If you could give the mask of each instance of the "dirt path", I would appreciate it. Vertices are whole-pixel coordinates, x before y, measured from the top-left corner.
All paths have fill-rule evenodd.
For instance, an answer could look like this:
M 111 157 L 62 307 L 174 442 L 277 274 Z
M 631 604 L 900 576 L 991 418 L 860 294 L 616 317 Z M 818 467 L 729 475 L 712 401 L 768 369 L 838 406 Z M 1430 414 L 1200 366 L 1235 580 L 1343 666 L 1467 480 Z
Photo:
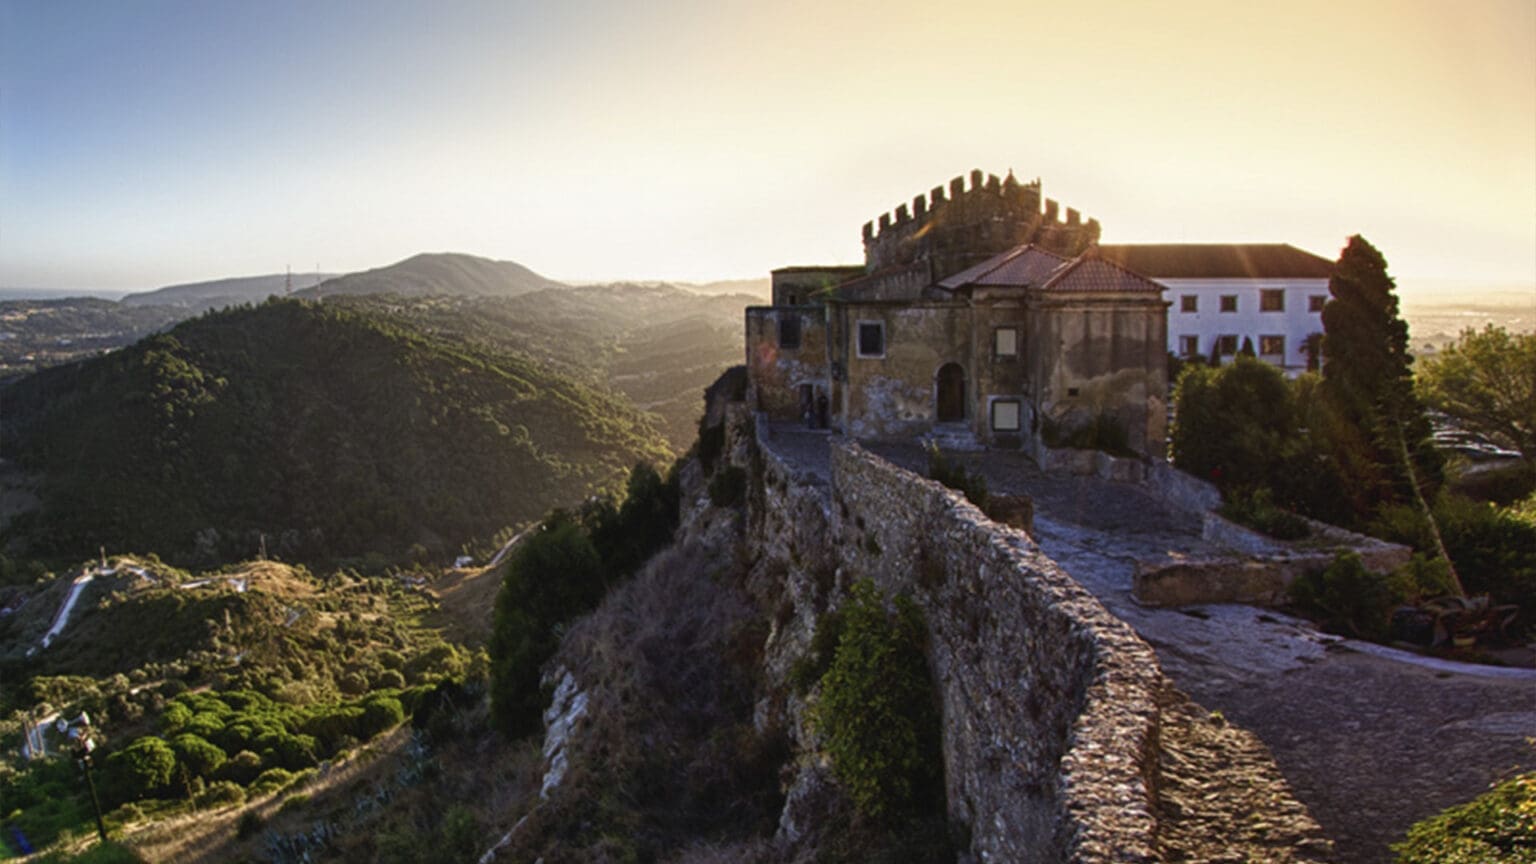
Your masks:
M 1289 616 L 1249 606 L 1205 606 L 1177 610 L 1140 607 L 1129 595 L 1136 561 L 1174 554 L 1214 554 L 1219 552 L 1200 538 L 1195 518 L 1168 512 L 1138 487 L 1091 478 L 1044 475 L 1020 454 L 955 455 L 985 473 L 992 491 L 1030 495 L 1036 507 L 1036 538 L 1044 551 L 1150 642 L 1173 683 L 1203 706 L 1256 733 L 1272 751 L 1289 784 L 1335 842 L 1341 862 L 1391 862 L 1390 848 L 1415 821 L 1480 794 L 1489 784 L 1518 771 L 1536 769 L 1536 749 L 1526 739 L 1536 737 L 1536 672 L 1493 671 L 1454 663 L 1435 668 L 1367 653 Z M 871 451 L 922 474 L 927 458 L 916 445 L 870 445 Z M 814 458 L 814 442 L 792 434 L 788 450 Z

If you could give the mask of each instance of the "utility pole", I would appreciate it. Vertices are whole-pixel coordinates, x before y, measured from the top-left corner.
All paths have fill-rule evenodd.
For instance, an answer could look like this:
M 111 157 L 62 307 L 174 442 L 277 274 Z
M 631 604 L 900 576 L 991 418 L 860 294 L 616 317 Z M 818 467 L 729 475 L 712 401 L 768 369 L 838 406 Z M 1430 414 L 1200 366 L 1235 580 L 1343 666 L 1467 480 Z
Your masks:
M 67 737 L 74 742 L 76 756 L 84 772 L 91 797 L 99 838 L 104 844 L 108 840 L 99 799 L 93 775 L 93 752 L 96 746 L 91 733 L 90 719 L 87 713 L 83 712 L 73 721 L 66 721 L 60 717 L 58 724 L 62 732 L 67 730 Z

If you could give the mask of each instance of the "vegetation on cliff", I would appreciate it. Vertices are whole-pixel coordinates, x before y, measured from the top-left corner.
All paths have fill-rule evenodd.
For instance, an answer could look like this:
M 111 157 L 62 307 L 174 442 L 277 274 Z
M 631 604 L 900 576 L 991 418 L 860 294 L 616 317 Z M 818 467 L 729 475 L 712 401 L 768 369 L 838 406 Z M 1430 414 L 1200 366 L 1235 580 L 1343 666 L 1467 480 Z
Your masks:
M 452 555 L 467 540 L 482 538 L 619 483 L 637 459 L 664 459 L 668 449 L 647 417 L 601 386 L 560 373 L 522 356 L 430 337 L 380 314 L 306 302 L 273 300 L 258 307 L 211 313 L 109 356 L 46 371 L 14 385 L 6 394 L 12 433 L 5 452 L 42 477 L 40 510 L 17 518 L 7 535 L 36 556 L 84 555 L 102 546 L 155 551 L 169 559 L 204 564 L 250 556 L 262 549 L 289 560 Z

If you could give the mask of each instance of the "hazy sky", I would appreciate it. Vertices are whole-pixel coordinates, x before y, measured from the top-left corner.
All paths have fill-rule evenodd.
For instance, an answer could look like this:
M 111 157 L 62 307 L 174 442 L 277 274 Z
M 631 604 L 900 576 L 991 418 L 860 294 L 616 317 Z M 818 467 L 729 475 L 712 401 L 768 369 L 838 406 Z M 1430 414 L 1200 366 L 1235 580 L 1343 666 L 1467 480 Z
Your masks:
M 132 289 L 240 274 L 377 267 L 422 251 L 458 251 L 512 260 L 559 279 L 754 277 L 783 264 L 861 262 L 860 225 L 971 168 L 1043 179 L 1046 194 L 1101 220 L 1106 241 L 1285 241 L 1330 257 L 1357 231 L 1381 248 L 1398 277 L 1448 277 L 1536 284 L 1536 2 L 1518 0 L 1246 3 L 1116 2 L 685 2 L 519 2 L 0 0 L 0 285 Z

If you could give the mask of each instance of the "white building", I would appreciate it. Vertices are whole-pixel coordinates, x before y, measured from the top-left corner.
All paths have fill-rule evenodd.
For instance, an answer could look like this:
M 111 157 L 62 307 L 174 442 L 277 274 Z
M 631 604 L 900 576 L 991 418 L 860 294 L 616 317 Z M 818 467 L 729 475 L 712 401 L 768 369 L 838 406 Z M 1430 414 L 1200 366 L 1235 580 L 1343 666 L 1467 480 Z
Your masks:
M 1098 246 L 1098 256 L 1164 284 L 1170 305 L 1167 318 L 1168 350 L 1176 355 L 1230 358 L 1249 344 L 1260 358 L 1282 368 L 1290 376 L 1315 367 L 1320 360 L 1309 352 L 1309 338 L 1323 333 L 1321 311 L 1328 298 L 1328 283 L 1334 262 L 1286 244 L 1123 244 Z

